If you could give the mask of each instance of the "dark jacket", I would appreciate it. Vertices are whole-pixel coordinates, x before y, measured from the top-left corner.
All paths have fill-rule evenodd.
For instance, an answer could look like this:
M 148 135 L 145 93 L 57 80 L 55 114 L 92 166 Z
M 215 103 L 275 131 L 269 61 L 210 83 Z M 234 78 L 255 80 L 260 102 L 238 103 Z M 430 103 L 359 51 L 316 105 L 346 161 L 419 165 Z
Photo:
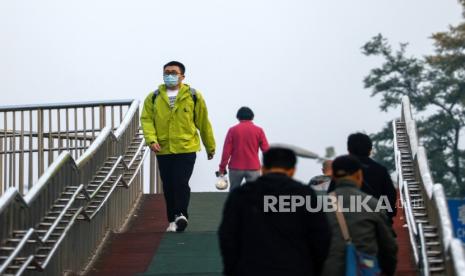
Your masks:
M 362 164 L 363 178 L 363 184 L 361 190 L 367 194 L 374 196 L 378 199 L 382 196 L 387 196 L 389 202 L 392 208 L 392 212 L 388 212 L 388 216 L 392 224 L 392 218 L 396 215 L 397 211 L 396 204 L 397 197 L 397 193 L 390 176 L 386 168 L 372 159 L 368 157 L 364 157 L 356 156 Z M 332 181 L 329 188 L 328 187 L 328 192 L 334 191 L 335 185 L 334 181 Z
M 368 212 L 361 208 L 360 212 L 343 212 L 348 228 L 353 243 L 358 250 L 364 253 L 377 256 L 381 269 L 385 275 L 394 275 L 397 261 L 396 257 L 397 251 L 397 244 L 390 227 L 386 221 L 386 216 L 384 212 Z M 345 242 L 343 238 L 334 212 L 327 213 L 327 215 L 330 226 L 332 230 L 332 238 L 330 252 L 326 260 L 324 268 L 323 275 L 339 276 L 345 275 Z M 344 208 L 350 208 L 350 196 L 360 196 L 363 201 L 368 195 L 358 189 L 356 185 L 349 181 L 345 180 L 336 184 L 335 191 L 340 204 L 340 195 L 344 201 L 342 203 Z M 367 204 L 372 210 L 376 211 L 376 207 L 378 202 L 375 198 L 371 198 Z
M 316 194 L 309 188 L 283 174 L 272 173 L 260 177 L 254 182 L 249 182 L 231 192 L 224 206 L 223 217 L 219 230 L 219 238 L 224 267 L 224 274 L 237 276 L 250 275 L 286 275 L 300 276 L 319 275 L 328 252 L 330 239 L 330 231 L 325 214 L 321 212 L 307 212 L 306 207 L 298 207 L 295 212 L 264 212 L 264 196 L 296 195 L 307 196 L 311 199 L 312 208 L 316 205 Z M 279 203 L 274 206 L 278 209 Z

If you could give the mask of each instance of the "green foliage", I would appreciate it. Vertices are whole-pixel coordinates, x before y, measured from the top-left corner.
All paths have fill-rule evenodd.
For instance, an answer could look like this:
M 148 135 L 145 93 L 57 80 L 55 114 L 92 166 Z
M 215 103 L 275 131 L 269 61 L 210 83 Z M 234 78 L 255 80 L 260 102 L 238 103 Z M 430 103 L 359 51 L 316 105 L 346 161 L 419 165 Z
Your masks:
M 371 70 L 364 80 L 365 88 L 371 89 L 371 96 L 381 95 L 380 110 L 385 111 L 400 105 L 402 96 L 409 96 L 414 109 L 420 138 L 427 151 L 434 180 L 445 185 L 447 195 L 456 196 L 465 195 L 465 152 L 460 141 L 465 131 L 465 22 L 455 27 L 451 26 L 447 32 L 441 32 L 431 35 L 434 42 L 435 54 L 420 58 L 407 56 L 406 51 L 407 44 L 401 44 L 397 50 L 393 50 L 386 39 L 380 34 L 374 37 L 362 47 L 363 54 L 367 56 L 380 56 L 384 60 L 381 66 Z M 390 122 L 382 131 L 372 136 L 374 141 L 375 157 L 390 168 L 393 168 L 392 145 L 392 127 Z M 465 0 L 461 1 L 465 8 Z

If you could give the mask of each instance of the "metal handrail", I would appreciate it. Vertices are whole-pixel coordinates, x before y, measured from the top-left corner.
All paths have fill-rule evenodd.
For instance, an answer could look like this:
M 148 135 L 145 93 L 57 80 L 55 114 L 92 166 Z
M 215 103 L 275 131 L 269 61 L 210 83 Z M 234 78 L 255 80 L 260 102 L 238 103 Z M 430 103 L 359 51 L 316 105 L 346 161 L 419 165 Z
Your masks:
M 78 209 L 72 217 L 71 219 L 60 236 L 57 240 L 57 241 L 52 248 L 52 249 L 47 256 L 47 257 L 44 262 L 40 264 L 41 268 L 44 269 L 48 264 L 50 260 L 53 256 L 58 247 L 61 243 L 69 230 L 74 224 L 78 216 L 79 216 L 83 209 L 83 207 L 79 207 Z
M 421 259 L 421 267 L 422 275 L 429 275 L 429 265 L 428 258 L 426 250 L 426 242 L 425 242 L 423 226 L 420 222 L 418 225 L 420 245 Z
M 412 116 L 409 97 L 402 97 L 402 110 L 401 117 L 406 126 L 407 134 L 409 141 L 409 149 L 412 154 L 412 159 L 420 174 L 419 182 L 426 195 L 424 202 L 427 207 L 428 216 L 437 219 L 433 222 L 439 228 L 440 242 L 445 262 L 450 262 L 454 265 L 452 267 L 448 266 L 447 272 L 457 275 L 465 275 L 465 269 L 457 269 L 460 268 L 465 268 L 464 248 L 455 246 L 455 250 L 451 249 L 452 244 L 456 244 L 460 242 L 452 236 L 452 225 L 448 210 L 447 201 L 441 184 L 433 184 L 433 182 L 428 164 L 425 148 L 419 144 L 418 140 L 416 124 Z M 414 231 L 416 227 L 409 226 L 409 233 Z M 425 246 L 420 243 L 420 250 L 426 250 Z M 418 237 L 420 240 L 424 238 L 422 234 L 418 233 Z M 407 186 L 406 189 L 406 199 L 409 199 Z M 399 173 L 400 164 L 395 163 Z M 411 205 L 407 202 L 407 208 L 410 209 Z M 415 253 L 416 246 L 411 246 Z M 413 239 L 412 234 L 410 239 Z
M 135 171 L 136 171 L 136 172 L 140 170 L 140 169 L 143 164 L 143 159 L 144 161 L 147 155 L 148 155 L 150 151 L 147 148 L 144 153 L 138 166 Z M 136 178 L 137 174 L 133 174 L 133 175 L 126 185 L 124 186 L 129 187 L 130 187 L 135 178 Z
M 79 226 L 79 231 L 70 231 L 76 223 L 77 218 L 85 215 L 86 202 L 78 208 L 70 220 L 66 219 L 65 229 L 56 240 L 54 235 L 53 245 L 45 245 L 44 241 L 48 241 L 59 223 L 64 221 L 66 210 L 70 213 L 70 206 L 81 202 L 75 200 L 82 198 L 77 191 L 73 191 L 73 195 L 65 205 L 65 209 L 59 211 L 59 215 L 53 217 L 53 222 L 42 238 L 38 237 L 37 242 L 30 246 L 38 246 L 40 250 L 47 249 L 47 255 L 41 264 L 32 255 L 24 262 L 25 258 L 21 258 L 21 264 L 15 268 L 19 275 L 32 263 L 48 275 L 61 273 L 63 267 L 77 272 L 88 259 L 99 243 L 106 232 L 118 229 L 127 218 L 127 213 L 133 208 L 141 191 L 141 178 L 134 177 L 142 170 L 143 163 L 148 151 L 144 151 L 144 143 L 140 143 L 134 156 L 130 153 L 129 169 L 126 165 L 124 159 L 125 149 L 139 139 L 140 132 L 138 111 L 139 107 L 139 101 L 133 101 L 129 108 L 125 107 L 126 115 L 118 121 L 119 125 L 116 131 L 112 132 L 113 127 L 104 127 L 100 124 L 101 128 L 91 143 L 84 146 L 87 150 L 80 154 L 72 155 L 68 152 L 61 153 L 57 158 L 48 158 L 50 162 L 46 170 L 24 197 L 16 188 L 6 189 L 4 197 L 0 197 L 0 220 L 7 223 L 8 227 L 0 227 L 0 240 L 10 237 L 16 229 L 37 225 L 46 216 L 49 209 L 68 187 L 80 187 L 80 193 L 88 200 L 92 199 L 85 189 L 87 183 L 92 180 L 92 176 L 110 159 L 112 163 L 110 171 L 98 187 L 102 187 L 103 183 L 108 183 L 108 179 L 116 174 L 118 166 L 121 170 L 111 187 L 105 194 L 102 200 L 85 223 Z M 124 193 L 115 193 L 117 187 L 124 183 L 123 176 L 132 175 L 129 186 L 124 185 L 126 189 Z M 66 257 L 69 251 L 60 249 L 58 254 L 57 248 L 67 248 L 71 246 L 75 248 L 73 258 Z M 39 126 L 38 132 L 41 136 L 46 135 L 51 137 L 53 131 L 45 132 L 43 126 Z M 52 259 L 57 253 L 57 265 L 48 265 Z M 105 121 L 104 113 L 105 109 L 100 108 L 100 113 Z M 30 256 L 23 248 L 20 254 Z M 70 145 L 73 150 L 81 145 Z M 44 115 L 50 115 L 52 111 L 45 111 Z M 43 147 L 38 150 L 46 151 L 48 147 Z M 4 149 L 0 140 L 0 150 Z M 120 116 L 124 107 L 120 107 Z M 43 116 L 40 110 L 37 116 Z M 63 136 L 59 129 L 58 135 Z M 76 245 L 75 240 L 81 241 Z M 58 115 L 58 123 L 60 113 L 54 113 Z M 21 127 L 21 134 L 25 133 Z M 54 144 L 49 141 L 49 146 Z
M 55 229 L 61 221 L 70 208 L 74 203 L 75 200 L 84 188 L 84 185 L 80 184 L 70 199 L 57 217 L 54 222 L 49 229 L 41 239 L 43 243 L 45 243 L 53 232 L 55 231 Z
M 454 269 L 454 271 L 458 271 L 462 272 L 461 275 L 465 275 L 465 262 L 462 260 L 465 260 L 465 252 L 463 248 L 463 243 L 458 239 L 453 239 L 450 244 L 449 251 L 449 255 L 454 256 L 456 257 L 452 259 L 452 265 Z
M 107 126 L 102 129 L 100 133 L 97 137 L 84 153 L 80 156 L 76 162 L 76 164 L 77 168 L 81 168 L 86 163 L 95 155 L 98 149 L 102 146 L 106 139 L 110 136 L 111 132 L 111 128 Z
M 23 206 L 27 206 L 27 204 L 24 200 L 23 196 L 21 195 L 16 187 L 10 187 L 5 193 L 4 195 L 0 197 L 0 214 L 15 200 L 20 202 Z
M 412 155 L 412 158 L 416 156 L 419 144 L 418 139 L 416 124 L 414 119 L 413 119 L 411 107 L 410 102 L 410 100 L 408 96 L 404 96 L 403 98 L 402 96 L 402 117 L 404 121 L 408 135 L 410 147 L 410 151 Z
M 98 193 L 114 173 L 118 166 L 122 161 L 123 160 L 123 156 L 119 156 L 110 170 L 105 177 L 101 182 L 97 188 L 96 187 L 95 191 L 90 194 L 90 198 L 93 199 Z
M 403 208 L 406 209 L 407 215 L 407 217 L 410 222 L 412 226 L 413 227 L 408 229 L 414 230 L 413 231 L 414 235 L 418 235 L 418 231 L 416 225 L 416 221 L 412 211 L 412 206 L 410 198 L 410 194 L 408 190 L 408 188 L 406 184 L 404 184 L 404 189 L 403 189 L 405 196 L 406 206 Z
M 0 196 L 4 193 L 8 187 L 17 187 L 20 193 L 24 195 L 29 191 L 46 169 L 54 160 L 57 155 L 64 151 L 68 151 L 76 159 L 85 152 L 87 148 L 98 135 L 101 129 L 107 126 L 113 129 L 117 129 L 124 117 L 127 122 L 134 121 L 134 112 L 131 112 L 132 119 L 127 118 L 122 114 L 127 111 L 131 104 L 139 101 L 123 100 L 115 101 L 97 101 L 74 103 L 66 103 L 35 105 L 20 105 L 0 107 L 0 180 L 3 184 L 0 188 Z
M 89 216 L 89 219 L 92 220 L 105 204 L 113 192 L 115 188 L 116 188 L 118 184 L 121 180 L 123 176 L 122 174 L 120 175 L 119 175 L 117 179 L 113 184 L 111 188 L 105 196 L 105 197 L 102 201 L 98 206 L 96 210 Z
M 404 196 L 405 194 L 405 203 L 403 207 L 406 213 L 408 229 L 410 240 L 416 263 L 418 263 L 419 259 L 418 247 L 417 246 L 416 239 L 418 236 L 417 225 L 416 225 L 412 210 L 412 207 L 410 199 L 410 195 L 408 190 L 408 186 L 405 184 L 403 184 L 403 188 L 402 191 Z
M 32 228 L 30 228 L 21 240 L 17 246 L 9 256 L 0 266 L 0 275 L 4 273 L 8 267 L 14 260 L 18 255 L 26 244 L 27 244 L 27 242 L 32 236 L 35 230 Z
M 70 161 L 72 158 L 69 152 L 62 152 L 59 156 L 49 167 L 45 173 L 41 176 L 36 184 L 32 188 L 24 197 L 24 200 L 28 206 L 31 202 L 35 200 L 35 199 L 46 186 L 51 179 L 58 173 L 60 169 L 65 163 Z
M 53 138 L 61 138 L 80 139 L 84 139 L 93 140 L 93 136 L 76 136 L 74 132 L 76 132 L 80 134 L 84 132 L 90 132 L 92 131 L 97 132 L 102 130 L 99 128 L 84 129 L 76 128 L 73 133 L 65 133 L 57 131 L 56 131 L 43 132 L 39 135 L 50 136 Z M 11 138 L 12 137 L 29 136 L 36 137 L 40 134 L 36 131 L 14 131 L 6 129 L 0 129 L 0 132 L 4 133 L 3 137 Z
M 396 120 L 392 121 L 394 134 L 393 137 L 395 164 L 397 173 L 398 181 L 398 187 L 400 194 L 400 199 L 405 213 L 407 226 L 408 226 L 408 231 L 410 243 L 413 252 L 415 263 L 419 263 L 419 256 L 417 244 L 417 229 L 415 221 L 412 210 L 412 205 L 410 199 L 410 195 L 408 189 L 408 184 L 404 181 L 403 176 L 403 172 L 401 156 L 399 149 L 397 148 L 398 144 L 397 137 L 397 129 Z
M 127 166 L 129 168 L 131 168 L 133 164 L 137 158 L 138 153 L 140 153 L 140 152 L 145 145 L 145 141 L 143 140 L 141 140 L 140 144 L 137 151 L 136 152 L 131 160 Z
M 114 135 L 118 140 L 120 137 L 126 130 L 130 124 L 131 122 L 131 120 L 135 115 L 139 108 L 139 101 L 135 100 L 134 100 L 128 110 L 127 109 L 126 115 L 118 128 L 114 133 Z
M 441 230 L 441 234 L 443 247 L 445 249 L 449 248 L 451 240 L 453 240 L 452 223 L 450 218 L 446 199 L 443 186 L 440 184 L 435 184 L 433 187 L 433 201 L 438 208 L 437 208 L 439 224 L 438 226 Z
M 402 167 L 401 164 L 401 155 L 399 150 L 397 147 L 398 143 L 397 142 L 397 135 L 396 130 L 397 132 L 397 128 L 396 121 L 398 120 L 393 120 L 392 124 L 392 128 L 394 133 L 393 137 L 394 153 L 394 158 L 397 175 L 398 181 L 397 181 L 399 191 L 402 187 L 403 183 L 403 176 L 401 172 Z M 402 201 L 402 196 L 401 199 Z
M 22 275 L 30 264 L 33 263 L 35 267 L 40 267 L 41 266 L 34 262 L 35 258 L 34 255 L 30 255 L 23 264 L 15 275 L 16 276 Z
M 124 99 L 122 100 L 114 100 L 96 101 L 92 101 L 64 103 L 43 104 L 23 105 L 12 105 L 0 106 L 0 112 L 9 111 L 22 111 L 42 109 L 46 110 L 49 109 L 77 108 L 90 107 L 98 107 L 103 105 L 107 106 L 111 106 L 128 105 L 135 101 L 131 99 Z

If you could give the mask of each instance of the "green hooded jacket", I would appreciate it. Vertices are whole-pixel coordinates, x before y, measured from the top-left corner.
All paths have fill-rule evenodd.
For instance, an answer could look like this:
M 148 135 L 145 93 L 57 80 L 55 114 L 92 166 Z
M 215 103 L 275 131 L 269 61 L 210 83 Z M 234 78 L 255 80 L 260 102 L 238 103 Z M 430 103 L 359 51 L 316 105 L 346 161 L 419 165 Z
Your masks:
M 171 154 L 188 153 L 200 151 L 200 141 L 197 129 L 199 130 L 202 141 L 208 153 L 215 153 L 215 141 L 211 124 L 208 118 L 208 113 L 205 101 L 200 93 L 196 90 L 196 102 L 194 111 L 194 101 L 188 84 L 181 84 L 174 106 L 171 110 L 168 99 L 166 86 L 164 84 L 159 86 L 159 94 L 153 103 L 153 92 L 148 95 L 145 99 L 140 120 L 146 144 L 157 143 L 162 147 L 158 155 Z

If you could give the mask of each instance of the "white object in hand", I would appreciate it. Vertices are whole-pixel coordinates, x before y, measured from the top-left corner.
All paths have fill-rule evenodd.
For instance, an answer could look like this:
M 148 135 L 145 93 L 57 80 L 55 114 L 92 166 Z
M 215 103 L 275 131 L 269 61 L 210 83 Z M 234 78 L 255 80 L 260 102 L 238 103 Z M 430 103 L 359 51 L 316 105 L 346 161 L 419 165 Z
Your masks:
M 223 175 L 224 176 L 219 176 L 215 185 L 218 190 L 224 190 L 228 188 L 228 179 Z

